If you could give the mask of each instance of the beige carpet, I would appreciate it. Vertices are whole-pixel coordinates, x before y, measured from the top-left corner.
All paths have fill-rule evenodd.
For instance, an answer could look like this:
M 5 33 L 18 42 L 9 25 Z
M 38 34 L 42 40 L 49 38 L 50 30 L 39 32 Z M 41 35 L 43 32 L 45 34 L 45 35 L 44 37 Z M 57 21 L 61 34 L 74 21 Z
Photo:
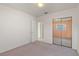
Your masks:
M 37 41 L 32 43 L 16 48 L 11 50 L 0 54 L 2 56 L 77 56 L 78 55 L 76 51 L 70 48 L 64 47 L 59 46 L 45 43 Z

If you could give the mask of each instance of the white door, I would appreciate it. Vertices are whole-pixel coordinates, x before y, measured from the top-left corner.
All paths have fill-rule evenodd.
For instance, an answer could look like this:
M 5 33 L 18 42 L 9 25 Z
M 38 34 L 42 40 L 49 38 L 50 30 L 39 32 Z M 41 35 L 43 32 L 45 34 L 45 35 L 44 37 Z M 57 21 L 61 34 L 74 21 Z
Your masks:
M 36 41 L 37 39 L 37 21 L 36 20 L 32 20 L 32 42 Z

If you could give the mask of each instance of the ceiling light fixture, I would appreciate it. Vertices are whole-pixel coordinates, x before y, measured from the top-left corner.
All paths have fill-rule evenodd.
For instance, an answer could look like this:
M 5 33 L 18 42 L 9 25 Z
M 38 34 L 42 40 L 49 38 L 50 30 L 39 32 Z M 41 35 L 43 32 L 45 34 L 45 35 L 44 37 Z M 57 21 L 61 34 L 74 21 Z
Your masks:
M 38 3 L 39 8 L 40 7 L 43 7 L 45 5 L 42 3 Z

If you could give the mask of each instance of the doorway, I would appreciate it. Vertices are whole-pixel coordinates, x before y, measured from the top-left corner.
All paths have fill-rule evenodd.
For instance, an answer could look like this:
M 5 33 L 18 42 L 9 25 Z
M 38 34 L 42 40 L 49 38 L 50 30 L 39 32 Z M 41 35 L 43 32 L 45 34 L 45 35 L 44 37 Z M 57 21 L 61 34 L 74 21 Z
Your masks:
M 68 47 L 72 48 L 72 17 L 65 17 L 63 18 L 58 18 L 54 19 L 52 23 L 53 27 L 53 31 L 52 29 L 53 35 L 53 44 L 55 44 Z

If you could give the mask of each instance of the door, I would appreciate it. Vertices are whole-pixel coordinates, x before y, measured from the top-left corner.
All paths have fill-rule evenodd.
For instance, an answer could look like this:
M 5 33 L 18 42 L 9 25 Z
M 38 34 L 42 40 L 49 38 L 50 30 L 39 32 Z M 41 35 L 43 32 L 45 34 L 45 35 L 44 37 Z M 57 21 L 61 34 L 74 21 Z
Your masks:
M 32 36 L 31 40 L 32 42 L 36 41 L 37 37 L 37 21 L 36 20 L 32 20 L 32 22 L 31 27 L 32 25 L 31 29 L 32 27 L 31 32 L 31 36 Z
M 53 43 L 56 44 L 61 45 L 61 40 L 62 34 L 61 36 L 62 32 L 60 29 L 61 21 L 61 19 L 55 19 L 53 22 L 53 40 L 54 38 Z M 59 20 L 60 20 L 60 21 L 59 22 Z M 59 27 L 58 28 L 58 26 L 59 26 Z
M 72 47 L 72 18 L 70 17 L 69 18 L 65 18 L 61 19 L 65 21 L 61 21 L 63 22 L 61 23 L 65 25 L 65 27 L 64 31 L 62 31 L 62 45 L 69 47 Z
M 56 44 L 69 47 L 72 47 L 72 17 L 66 17 L 64 18 L 54 19 L 53 24 L 53 43 Z

